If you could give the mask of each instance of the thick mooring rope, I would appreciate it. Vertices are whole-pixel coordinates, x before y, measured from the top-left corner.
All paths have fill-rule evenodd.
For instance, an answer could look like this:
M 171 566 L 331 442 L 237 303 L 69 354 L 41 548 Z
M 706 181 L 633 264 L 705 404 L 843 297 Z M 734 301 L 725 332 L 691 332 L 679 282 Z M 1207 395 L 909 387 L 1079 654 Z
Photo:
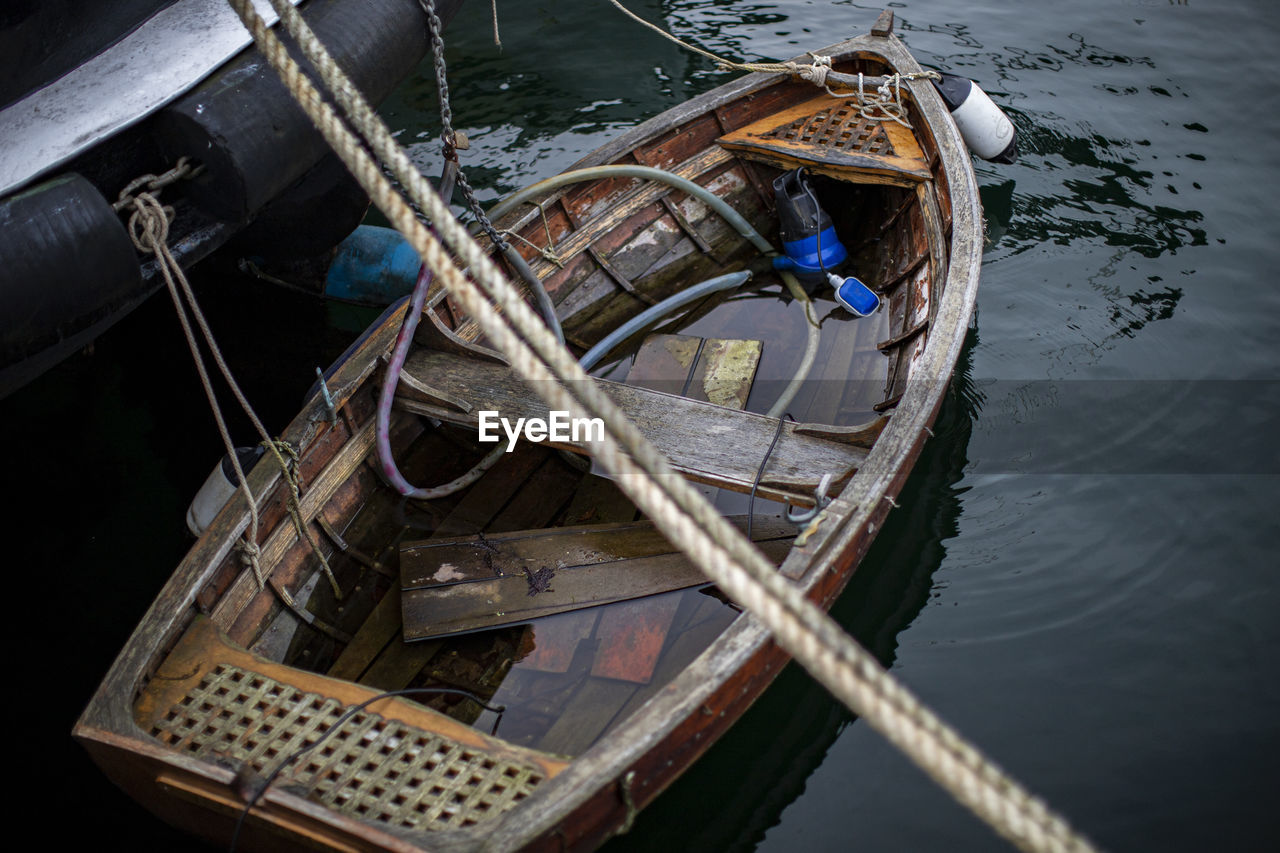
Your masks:
M 297 101 L 382 211 L 517 371 L 550 407 L 604 420 L 605 438 L 594 445 L 595 457 L 670 541 L 678 543 L 692 561 L 733 600 L 752 611 L 791 655 L 843 702 L 896 745 L 957 798 L 1022 849 L 1036 851 L 1083 851 L 1093 849 L 1046 806 L 989 762 L 906 691 L 873 658 L 774 568 L 765 557 L 688 485 L 603 392 L 595 386 L 448 209 L 286 0 L 271 0 L 284 25 L 314 65 L 371 150 L 386 163 L 477 281 L 469 281 L 433 234 L 414 215 L 408 203 L 396 193 L 360 141 L 329 106 L 247 0 L 228 0 Z

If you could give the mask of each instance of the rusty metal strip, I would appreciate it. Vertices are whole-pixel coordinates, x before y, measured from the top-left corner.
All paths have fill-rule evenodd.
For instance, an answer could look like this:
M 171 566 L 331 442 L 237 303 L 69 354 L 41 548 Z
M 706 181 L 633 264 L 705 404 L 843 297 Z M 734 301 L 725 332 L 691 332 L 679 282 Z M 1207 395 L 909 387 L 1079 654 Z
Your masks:
M 873 405 L 872 409 L 877 412 L 884 412 L 897 406 L 902 398 L 902 394 L 899 394 L 888 399 Z
M 633 283 L 616 269 L 593 244 L 587 247 L 586 252 L 619 287 L 629 294 L 648 305 L 656 305 L 656 300 L 636 288 Z
M 664 195 L 660 200 L 666 210 L 673 218 L 681 229 L 695 244 L 700 251 L 708 256 L 718 264 L 724 263 L 713 251 L 711 247 L 702 236 L 688 220 L 668 195 Z
M 878 236 L 883 236 L 894 224 L 906 210 L 910 208 L 917 199 L 915 193 L 908 193 L 907 197 L 904 201 L 883 223 L 879 228 Z
M 878 290 L 883 293 L 890 291 L 903 280 L 914 273 L 924 262 L 930 259 L 931 253 L 927 250 L 910 262 L 901 272 L 897 274 L 891 279 L 879 286 Z
M 349 556 L 358 563 L 386 577 L 395 578 L 397 574 L 382 563 L 350 545 L 326 519 L 321 513 L 315 518 L 322 530 L 336 548 L 342 553 Z
M 886 352 L 911 340 L 929 328 L 929 321 L 927 318 L 915 326 L 896 336 L 888 339 L 877 344 L 877 349 L 882 352 Z

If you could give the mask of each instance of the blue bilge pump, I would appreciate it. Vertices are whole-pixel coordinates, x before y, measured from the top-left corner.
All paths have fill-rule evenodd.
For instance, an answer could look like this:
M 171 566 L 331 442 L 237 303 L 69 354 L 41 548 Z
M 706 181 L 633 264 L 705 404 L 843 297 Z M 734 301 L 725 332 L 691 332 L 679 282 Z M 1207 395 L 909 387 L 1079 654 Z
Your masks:
M 847 250 L 840 241 L 829 215 L 822 209 L 810 184 L 808 176 L 802 167 L 787 172 L 775 179 L 773 183 L 784 254 L 774 259 L 773 264 L 776 269 L 792 271 L 800 281 L 808 285 L 825 283 L 827 274 L 847 259 Z

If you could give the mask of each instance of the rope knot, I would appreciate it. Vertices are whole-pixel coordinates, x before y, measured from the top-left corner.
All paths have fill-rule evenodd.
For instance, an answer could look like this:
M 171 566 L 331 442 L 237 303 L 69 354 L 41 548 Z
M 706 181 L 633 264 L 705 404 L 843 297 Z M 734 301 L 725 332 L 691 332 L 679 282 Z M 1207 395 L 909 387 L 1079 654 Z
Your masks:
M 128 222 L 128 228 L 132 242 L 138 250 L 146 253 L 159 254 L 161 247 L 166 244 L 170 225 L 175 215 L 173 207 L 163 206 L 155 196 L 148 192 L 143 192 L 129 199 L 134 208 Z

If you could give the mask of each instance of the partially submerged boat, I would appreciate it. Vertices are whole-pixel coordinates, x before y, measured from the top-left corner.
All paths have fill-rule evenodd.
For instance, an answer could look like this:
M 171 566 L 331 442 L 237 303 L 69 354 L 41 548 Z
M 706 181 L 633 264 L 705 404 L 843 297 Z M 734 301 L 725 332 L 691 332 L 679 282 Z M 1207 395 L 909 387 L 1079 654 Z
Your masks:
M 476 441 L 492 415 L 544 423 L 461 492 L 414 502 L 387 485 L 376 449 L 378 392 L 406 306 L 391 309 L 346 353 L 282 437 L 299 455 L 286 476 L 267 458 L 247 478 L 259 504 L 256 575 L 238 544 L 250 524 L 246 505 L 235 497 L 214 517 L 148 612 L 76 724 L 75 735 L 109 776 L 162 818 L 211 840 L 248 849 L 591 849 L 620 831 L 749 707 L 789 659 L 758 620 L 710 587 L 613 482 L 582 463 L 592 424 L 560 424 L 441 290 L 431 298 L 399 383 L 387 438 L 401 470 L 413 482 L 444 483 L 471 469 L 494 446 Z M 702 485 L 807 597 L 826 607 L 845 586 L 890 509 L 929 433 L 963 342 L 978 287 L 982 220 L 969 153 L 942 99 L 892 31 L 887 12 L 871 33 L 825 50 L 839 79 L 899 77 L 900 122 L 783 74 L 750 74 L 650 120 L 579 162 L 574 171 L 612 164 L 652 168 L 698 186 L 602 172 L 505 203 L 495 219 L 548 292 L 563 333 L 614 399 L 683 476 Z M 758 236 L 778 233 L 780 208 L 808 219 L 816 243 L 763 263 Z M 716 285 L 675 315 L 666 306 L 695 283 L 736 274 L 732 288 Z M 747 222 L 746 232 L 714 210 L 722 201 Z M 785 280 L 798 272 L 815 283 L 798 291 Z

